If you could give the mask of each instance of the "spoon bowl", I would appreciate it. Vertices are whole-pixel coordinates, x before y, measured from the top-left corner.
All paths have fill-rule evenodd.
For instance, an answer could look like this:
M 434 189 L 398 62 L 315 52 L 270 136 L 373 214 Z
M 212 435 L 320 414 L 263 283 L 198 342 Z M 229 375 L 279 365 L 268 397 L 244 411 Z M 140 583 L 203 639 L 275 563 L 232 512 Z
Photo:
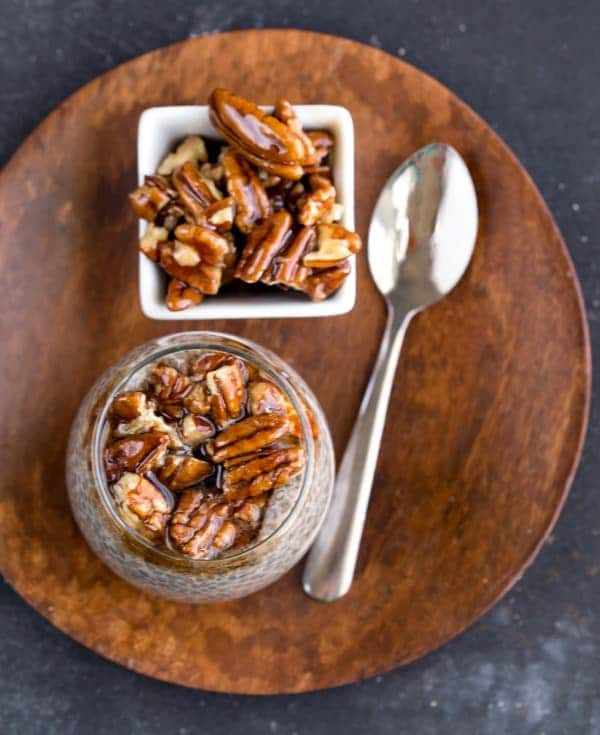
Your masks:
M 419 310 L 442 298 L 459 282 L 470 261 L 476 238 L 478 218 L 477 201 L 471 176 L 463 160 L 456 150 L 447 144 L 433 143 L 418 151 L 393 172 L 379 196 L 371 221 L 368 238 L 368 260 L 372 277 L 381 293 L 392 302 L 393 306 Z
M 466 165 L 455 149 L 446 144 L 434 143 L 418 151 L 394 172 L 381 192 L 371 220 L 368 239 L 368 257 L 371 274 L 387 305 L 388 317 L 378 357 L 337 475 L 332 502 L 319 535 L 309 554 L 303 577 L 304 590 L 311 596 L 322 601 L 333 601 L 346 593 L 352 582 L 396 368 L 404 336 L 413 315 L 449 293 L 461 279 L 471 259 L 477 235 L 478 213 L 475 189 Z

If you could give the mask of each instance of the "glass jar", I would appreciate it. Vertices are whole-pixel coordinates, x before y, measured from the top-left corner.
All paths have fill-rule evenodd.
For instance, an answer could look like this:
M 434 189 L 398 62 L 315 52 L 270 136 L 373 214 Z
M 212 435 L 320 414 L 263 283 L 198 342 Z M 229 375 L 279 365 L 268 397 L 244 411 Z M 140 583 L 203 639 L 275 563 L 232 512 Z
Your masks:
M 205 332 L 188 332 L 155 339 L 131 351 L 99 378 L 82 403 L 72 426 L 67 453 L 66 474 L 70 503 L 78 525 L 91 548 L 113 571 L 133 584 L 149 592 L 185 602 L 204 603 L 239 598 L 273 583 L 299 561 L 313 542 L 325 515 L 332 492 L 334 476 L 334 457 L 331 438 L 323 412 L 315 396 L 299 375 L 275 354 L 249 341 L 224 334 Z M 190 559 L 164 546 L 159 547 L 125 523 L 119 514 L 108 487 L 102 462 L 102 452 L 108 410 L 116 394 L 130 387 L 151 363 L 180 358 L 185 351 L 219 351 L 234 354 L 253 364 L 282 390 L 291 402 L 300 419 L 307 463 L 294 484 L 294 493 L 283 516 L 249 545 L 215 559 Z M 305 405 L 313 414 L 317 430 L 314 439 Z M 279 488 L 284 496 L 289 488 Z

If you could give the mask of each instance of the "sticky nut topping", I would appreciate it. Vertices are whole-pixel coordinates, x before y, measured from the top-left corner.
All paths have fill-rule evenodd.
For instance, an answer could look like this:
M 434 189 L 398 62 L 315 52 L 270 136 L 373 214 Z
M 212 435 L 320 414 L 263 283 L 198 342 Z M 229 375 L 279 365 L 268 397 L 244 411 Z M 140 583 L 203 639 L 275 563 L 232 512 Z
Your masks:
M 284 391 L 254 365 L 233 354 L 215 351 L 197 354 L 187 364 L 157 363 L 146 371 L 143 383 L 135 389 L 122 391 L 113 400 L 107 414 L 107 433 L 103 454 L 104 469 L 117 510 L 127 524 L 156 544 L 166 546 L 192 559 L 213 559 L 231 548 L 249 544 L 257 537 L 272 492 L 285 492 L 286 486 L 303 468 L 306 460 L 300 417 Z M 305 407 L 310 424 L 314 423 L 309 410 Z
M 247 99 L 224 89 L 215 89 L 209 99 L 211 120 L 225 141 L 219 147 L 209 146 L 198 136 L 188 136 L 161 163 L 156 174 L 145 177 L 144 184 L 128 195 L 135 214 L 149 223 L 139 243 L 140 250 L 168 274 L 165 301 L 171 311 L 181 311 L 202 303 L 205 297 L 216 295 L 231 282 L 259 283 L 282 290 L 296 290 L 317 301 L 326 298 L 340 288 L 351 269 L 351 259 L 362 247 L 357 233 L 322 230 L 327 225 L 339 225 L 343 212 L 331 174 L 331 159 L 335 152 L 334 138 L 327 130 L 305 131 L 291 102 L 281 97 L 269 114 Z

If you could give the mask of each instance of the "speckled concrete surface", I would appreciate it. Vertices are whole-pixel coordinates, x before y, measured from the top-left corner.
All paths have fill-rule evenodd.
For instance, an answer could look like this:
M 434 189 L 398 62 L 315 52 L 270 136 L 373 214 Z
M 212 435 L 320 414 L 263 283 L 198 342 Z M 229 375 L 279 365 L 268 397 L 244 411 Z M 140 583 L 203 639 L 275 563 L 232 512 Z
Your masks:
M 333 732 L 486 735 L 576 735 L 600 732 L 600 498 L 598 491 L 600 416 L 594 404 L 586 449 L 572 492 L 552 539 L 515 589 L 476 626 L 443 649 L 409 667 L 352 687 L 296 697 L 248 698 L 194 692 L 151 681 L 107 662 L 62 635 L 26 606 L 6 584 L 0 584 L 0 733 L 131 734 L 175 733 L 317 735 Z M 594 346 L 600 346 L 599 212 L 600 188 L 600 44 L 600 8 L 595 2 L 560 0 L 373 0 L 369 3 L 320 0 L 222 3 L 188 2 L 169 3 L 86 0 L 0 0 L 0 164 L 5 162 L 26 134 L 67 95 L 94 76 L 144 51 L 192 35 L 253 26 L 301 27 L 349 36 L 398 54 L 441 80 L 475 108 L 505 138 L 529 170 L 550 205 L 565 236 L 583 284 Z

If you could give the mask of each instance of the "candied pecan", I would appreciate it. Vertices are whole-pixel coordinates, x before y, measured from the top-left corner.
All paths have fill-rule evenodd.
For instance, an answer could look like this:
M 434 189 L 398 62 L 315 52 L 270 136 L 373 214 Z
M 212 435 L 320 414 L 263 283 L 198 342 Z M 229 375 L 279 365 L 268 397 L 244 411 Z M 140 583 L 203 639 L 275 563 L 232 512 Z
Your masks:
M 146 478 L 134 473 L 127 472 L 112 486 L 111 490 L 119 511 L 122 517 L 128 525 L 155 539 L 162 536 L 174 504 L 172 495 L 165 489 Z
M 233 197 L 228 197 L 217 201 L 207 207 L 203 212 L 202 219 L 205 226 L 213 228 L 220 232 L 226 232 L 232 229 L 235 216 L 235 203 Z
M 316 246 L 316 233 L 312 227 L 303 227 L 296 234 L 286 247 L 274 257 L 269 268 L 261 279 L 266 283 L 304 290 L 303 283 L 311 271 L 302 264 L 302 258 Z
M 329 133 L 325 131 L 310 131 L 306 133 L 313 145 L 319 165 L 324 158 L 328 155 L 333 146 L 334 142 L 333 136 Z
M 234 518 L 249 529 L 254 530 L 260 522 L 266 505 L 269 497 L 266 493 L 252 498 L 245 499 L 238 505 L 233 514 Z
M 188 446 L 195 448 L 213 436 L 215 432 L 215 428 L 210 420 L 202 416 L 189 414 L 183 418 L 181 429 L 182 438 Z
M 208 372 L 212 371 L 225 364 L 229 364 L 236 359 L 233 355 L 223 352 L 207 352 L 202 354 L 190 362 L 189 369 L 190 375 L 196 380 L 203 380 Z
M 237 531 L 235 524 L 229 520 L 231 512 L 231 508 L 229 504 L 219 499 L 211 498 L 206 498 L 202 492 L 193 490 L 187 490 L 182 493 L 172 517 L 169 528 L 169 535 L 173 544 L 181 553 L 194 559 L 211 559 L 232 546 L 236 539 Z
M 246 396 L 246 385 L 248 378 L 248 374 L 244 364 L 240 359 L 234 358 L 231 361 L 206 374 L 206 383 L 210 399 L 211 415 L 217 426 L 223 427 L 233 420 L 240 418 L 243 413 Z
M 258 452 L 270 446 L 290 433 L 290 423 L 286 416 L 275 413 L 250 416 L 227 427 L 206 444 L 206 450 L 209 457 L 213 462 L 219 463 L 232 458 Z
M 110 416 L 130 421 L 139 416 L 146 409 L 147 403 L 146 394 L 142 391 L 125 391 L 120 393 L 114 398 L 109 411 Z
M 183 401 L 192 388 L 190 378 L 172 366 L 163 364 L 159 364 L 152 369 L 148 379 L 157 401 L 160 412 L 172 418 L 180 418 L 184 415 Z
M 169 448 L 176 449 L 182 446 L 181 440 L 176 425 L 166 423 L 163 417 L 156 414 L 156 404 L 152 401 L 148 401 L 143 393 L 144 397 L 144 402 L 139 404 L 139 411 L 136 416 L 128 419 L 124 416 L 125 421 L 120 422 L 113 426 L 113 434 L 117 437 L 123 437 L 137 434 L 141 434 L 153 431 L 168 434 L 169 438 Z M 119 409 L 124 411 L 127 409 Z
M 291 402 L 279 387 L 269 380 L 261 378 L 248 383 L 248 411 L 250 415 L 256 415 L 276 413 L 286 416 L 289 422 L 291 435 L 301 438 L 302 434 L 301 421 Z M 300 402 L 302 403 L 313 437 L 318 439 L 319 431 L 314 413 L 301 397 Z
M 208 462 L 193 457 L 170 454 L 166 458 L 160 470 L 159 475 L 161 482 L 165 483 L 170 490 L 176 491 L 180 491 L 194 485 L 197 485 L 213 473 L 213 465 Z
M 191 413 L 197 415 L 204 415 L 210 413 L 210 399 L 205 383 L 195 383 L 190 391 L 183 400 L 184 407 Z
M 158 245 L 168 239 L 168 231 L 166 228 L 157 226 L 152 223 L 149 223 L 144 234 L 140 240 L 140 250 L 153 261 L 158 261 Z
M 292 219 L 289 213 L 283 209 L 273 214 L 251 232 L 241 253 L 235 271 L 236 277 L 248 283 L 253 283 L 260 280 L 276 255 L 283 249 L 291 234 Z
M 208 158 L 205 144 L 202 138 L 198 136 L 189 136 L 176 148 L 175 152 L 171 153 L 163 160 L 158 169 L 158 174 L 168 175 L 172 174 L 174 170 L 186 163 L 192 161 L 206 162 Z
M 223 181 L 224 175 L 224 170 L 220 159 L 218 163 L 213 163 L 207 162 L 200 166 L 200 173 L 204 178 L 212 180 L 215 184 L 219 184 Z
M 305 461 L 304 449 L 300 445 L 269 449 L 254 455 L 237 457 L 225 461 L 222 482 L 223 491 L 226 498 L 233 499 L 251 497 L 284 485 L 303 468 Z
M 335 202 L 336 192 L 335 188 L 329 179 L 315 174 L 309 177 L 310 193 L 307 193 L 300 197 L 297 203 L 298 212 L 297 219 L 300 224 L 308 226 L 313 225 L 323 220 L 333 207 Z
M 105 471 L 109 482 L 117 481 L 126 471 L 135 471 L 142 474 L 160 465 L 164 458 L 169 440 L 169 435 L 163 432 L 151 431 L 150 432 L 128 436 L 118 439 L 105 447 L 103 455 Z
M 312 140 L 310 136 L 305 133 L 298 117 L 291 103 L 284 98 L 280 98 L 277 102 L 274 109 L 274 116 L 280 120 L 301 139 L 304 151 L 304 168 L 313 166 L 320 161 Z
M 173 185 L 185 210 L 192 222 L 203 223 L 203 212 L 205 208 L 222 198 L 222 194 L 216 189 L 214 182 L 202 176 L 196 165 L 191 162 L 186 162 L 172 174 Z
M 299 135 L 275 117 L 264 112 L 253 103 L 225 89 L 215 89 L 209 99 L 211 121 L 229 143 L 239 150 L 250 162 L 276 175 L 291 179 L 299 179 L 303 174 L 303 166 L 316 163 L 314 148 L 307 137 Z
M 179 280 L 172 278 L 169 282 L 166 299 L 167 308 L 172 311 L 179 311 L 184 310 L 200 303 L 203 299 L 203 294 L 196 289 Z
M 261 220 L 271 215 L 271 204 L 264 187 L 259 178 L 249 163 L 234 151 L 228 150 L 223 154 L 223 164 L 228 192 L 235 202 L 236 206 L 235 224 L 240 231 L 247 234 L 252 230 L 257 220 Z
M 187 284 L 205 294 L 213 294 L 217 293 L 221 284 L 225 262 L 231 251 L 231 245 L 224 237 L 210 229 L 196 225 L 184 224 L 177 227 L 175 231 L 176 241 L 163 243 L 159 247 L 159 259 L 162 266 L 170 276 Z
M 326 298 L 338 289 L 351 271 L 351 265 L 347 259 L 331 267 L 310 272 L 297 287 L 306 292 L 313 301 L 320 301 Z
M 134 211 L 139 218 L 153 222 L 161 210 L 172 201 L 172 197 L 169 192 L 154 185 L 146 183 L 129 194 L 129 201 Z
M 338 224 L 328 223 L 318 225 L 318 248 L 303 256 L 303 264 L 308 267 L 315 268 L 329 268 L 340 263 L 348 258 L 351 254 L 356 253 L 361 249 L 361 240 L 358 234 L 350 231 Z

